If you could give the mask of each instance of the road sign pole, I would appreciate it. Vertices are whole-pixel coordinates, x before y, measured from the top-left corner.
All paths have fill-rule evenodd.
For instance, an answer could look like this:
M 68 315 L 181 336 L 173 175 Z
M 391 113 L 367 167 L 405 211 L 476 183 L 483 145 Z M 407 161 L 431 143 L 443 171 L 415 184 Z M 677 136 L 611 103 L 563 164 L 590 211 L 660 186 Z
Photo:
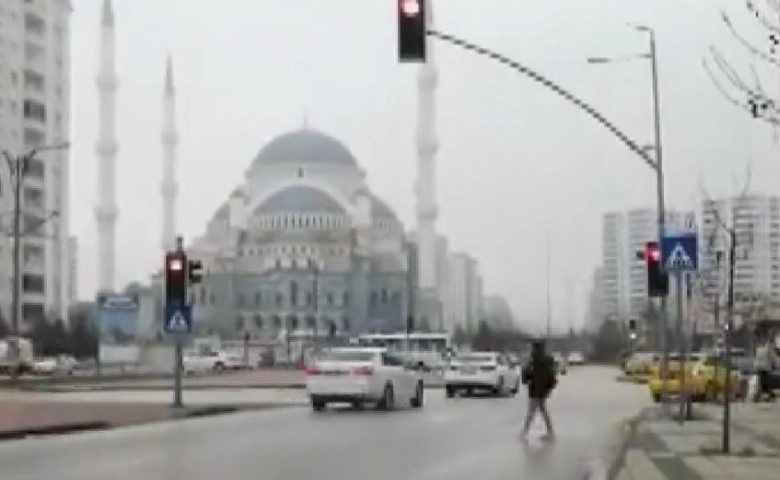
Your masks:
M 681 388 L 679 394 L 679 423 L 682 424 L 685 418 L 684 413 L 688 391 L 688 379 L 686 375 L 686 354 L 684 346 L 683 309 L 682 294 L 683 296 L 683 282 L 684 276 L 683 271 L 679 270 L 675 272 L 675 293 L 676 313 L 675 336 L 675 341 L 680 360 L 680 382 Z
M 177 337 L 175 341 L 174 358 L 174 385 L 173 408 L 179 408 L 183 407 L 182 392 L 183 358 L 182 345 L 184 339 Z

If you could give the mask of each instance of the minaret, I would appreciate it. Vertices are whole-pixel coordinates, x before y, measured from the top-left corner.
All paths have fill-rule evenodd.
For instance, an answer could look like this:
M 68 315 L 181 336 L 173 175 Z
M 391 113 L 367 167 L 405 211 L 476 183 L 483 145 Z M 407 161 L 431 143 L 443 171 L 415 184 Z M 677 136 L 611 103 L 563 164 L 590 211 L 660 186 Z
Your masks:
M 178 139 L 175 117 L 175 95 L 172 60 L 169 55 L 167 61 L 163 92 L 163 110 L 162 137 L 163 167 L 161 188 L 162 198 L 162 247 L 165 252 L 173 249 L 175 245 L 176 229 L 176 201 L 178 186 L 176 182 L 176 150 Z
M 439 147 L 435 126 L 435 96 L 438 80 L 438 73 L 435 66 L 434 51 L 432 39 L 428 37 L 426 48 L 427 60 L 420 68 L 418 74 L 418 118 L 417 131 L 418 175 L 416 184 L 418 260 L 419 268 L 419 286 L 424 297 L 435 295 L 437 290 L 436 259 L 436 233 L 435 224 L 438 214 L 438 208 L 436 204 L 435 177 L 435 157 Z M 433 9 L 431 0 L 426 0 L 427 28 L 433 29 Z M 432 313 L 430 307 L 422 309 L 428 313 Z
M 115 256 L 116 250 L 115 233 L 118 210 L 116 204 L 116 157 L 118 150 L 115 131 L 116 117 L 116 95 L 118 84 L 115 66 L 115 39 L 114 16 L 111 0 L 103 0 L 101 24 L 100 63 L 97 79 L 97 86 L 99 94 L 99 135 L 96 148 L 97 158 L 98 204 L 95 210 L 98 236 L 98 291 L 115 291 Z

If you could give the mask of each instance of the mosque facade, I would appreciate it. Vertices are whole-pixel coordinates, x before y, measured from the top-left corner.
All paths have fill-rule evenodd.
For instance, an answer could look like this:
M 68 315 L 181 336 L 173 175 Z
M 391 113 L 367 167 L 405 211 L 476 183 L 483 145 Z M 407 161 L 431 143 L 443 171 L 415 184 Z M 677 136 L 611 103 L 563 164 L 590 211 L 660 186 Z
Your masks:
M 259 337 L 273 337 L 283 332 L 305 332 L 318 335 L 401 331 L 411 310 L 415 291 L 414 273 L 410 269 L 410 248 L 403 225 L 390 207 L 368 189 L 365 173 L 349 149 L 337 139 L 315 129 L 303 128 L 280 135 L 265 145 L 251 162 L 244 179 L 210 218 L 203 234 L 192 242 L 188 249 L 189 256 L 203 261 L 205 279 L 191 291 L 196 332 L 228 335 L 246 333 Z

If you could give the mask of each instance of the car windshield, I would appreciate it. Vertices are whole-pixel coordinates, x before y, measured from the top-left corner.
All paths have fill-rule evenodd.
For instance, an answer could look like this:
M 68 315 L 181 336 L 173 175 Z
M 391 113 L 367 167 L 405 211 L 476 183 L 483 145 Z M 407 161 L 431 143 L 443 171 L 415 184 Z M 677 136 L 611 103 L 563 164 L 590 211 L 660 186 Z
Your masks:
M 376 352 L 362 351 L 328 351 L 319 355 L 318 360 L 328 362 L 366 362 L 373 361 Z

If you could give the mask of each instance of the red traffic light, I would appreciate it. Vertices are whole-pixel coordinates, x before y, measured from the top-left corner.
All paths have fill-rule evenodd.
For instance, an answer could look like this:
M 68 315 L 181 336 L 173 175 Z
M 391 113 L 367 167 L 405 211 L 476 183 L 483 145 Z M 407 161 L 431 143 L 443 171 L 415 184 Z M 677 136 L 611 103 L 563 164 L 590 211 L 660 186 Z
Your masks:
M 645 259 L 649 262 L 660 262 L 660 251 L 656 242 L 647 242 L 645 250 Z
M 183 259 L 179 258 L 170 258 L 168 262 L 168 270 L 171 271 L 179 271 L 183 270 L 184 266 L 183 263 Z
M 407 16 L 412 17 L 416 16 L 420 14 L 422 10 L 420 3 L 421 0 L 399 0 L 399 7 L 402 13 Z

